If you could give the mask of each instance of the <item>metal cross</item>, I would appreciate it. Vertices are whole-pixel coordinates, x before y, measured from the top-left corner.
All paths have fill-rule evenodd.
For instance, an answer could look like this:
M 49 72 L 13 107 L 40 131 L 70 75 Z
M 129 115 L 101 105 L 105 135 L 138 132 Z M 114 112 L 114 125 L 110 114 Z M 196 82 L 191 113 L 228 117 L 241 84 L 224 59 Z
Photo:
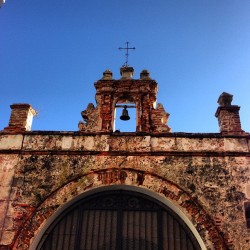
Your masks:
M 128 64 L 128 58 L 129 54 L 128 51 L 131 50 L 135 50 L 136 48 L 135 47 L 129 48 L 128 44 L 130 43 L 128 42 L 126 42 L 126 48 L 119 47 L 119 50 L 121 50 L 125 49 L 126 51 L 125 55 L 126 57 L 126 61 L 124 65 L 126 67 L 130 66 Z

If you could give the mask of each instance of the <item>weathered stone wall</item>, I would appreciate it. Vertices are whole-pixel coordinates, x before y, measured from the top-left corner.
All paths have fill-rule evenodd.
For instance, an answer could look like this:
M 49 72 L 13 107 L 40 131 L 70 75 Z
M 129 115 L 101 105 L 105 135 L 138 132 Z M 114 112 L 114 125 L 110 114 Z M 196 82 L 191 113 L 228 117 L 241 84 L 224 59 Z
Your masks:
M 95 83 L 96 93 L 96 106 L 92 103 L 81 113 L 83 121 L 79 123 L 79 132 L 29 132 L 31 128 L 32 118 L 36 113 L 29 104 L 19 104 L 11 105 L 12 111 L 9 124 L 0 134 L 0 250 L 13 249 L 24 250 L 34 246 L 47 222 L 67 205 L 83 195 L 100 187 L 106 188 L 113 187 L 140 188 L 158 196 L 167 201 L 184 214 L 185 218 L 195 227 L 207 249 L 225 249 L 250 250 L 250 134 L 241 129 L 239 111 L 241 107 L 231 104 L 234 95 L 223 92 L 218 99 L 219 106 L 216 113 L 219 122 L 220 134 L 202 134 L 172 133 L 167 124 L 169 115 L 161 104 L 156 105 L 158 87 L 156 81 L 152 80 L 147 70 L 143 70 L 137 80 L 132 79 L 134 71 L 132 67 L 122 67 L 120 80 L 113 79 L 112 72 L 108 70 L 103 73 L 103 78 Z M 115 110 L 119 105 L 130 104 L 136 106 L 136 133 L 124 133 L 112 132 L 114 128 Z
M 246 221 L 244 213 L 244 203 L 250 199 L 249 189 L 250 185 L 250 144 L 249 135 L 229 136 L 223 136 L 219 134 L 189 134 L 183 133 L 161 134 L 110 133 L 54 132 L 27 132 L 20 134 L 11 134 L 3 131 L 0 135 L 0 210 L 1 214 L 0 223 L 0 249 L 28 249 L 48 218 L 59 208 L 77 196 L 93 188 L 114 185 L 124 185 L 141 187 L 159 194 L 169 200 L 183 212 L 196 228 L 208 249 L 249 249 L 250 239 L 250 234 L 246 226 Z

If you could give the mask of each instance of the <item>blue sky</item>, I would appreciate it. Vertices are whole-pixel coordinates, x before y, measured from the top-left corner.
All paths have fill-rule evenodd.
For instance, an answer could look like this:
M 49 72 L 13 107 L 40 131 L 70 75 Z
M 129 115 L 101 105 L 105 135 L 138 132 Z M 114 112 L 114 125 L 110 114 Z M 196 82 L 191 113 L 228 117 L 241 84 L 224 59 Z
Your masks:
M 234 95 L 233 104 L 241 106 L 240 112 L 242 127 L 245 131 L 250 131 L 250 0 L 129 0 L 125 1 L 113 0 L 76 0 L 72 1 L 60 0 L 45 1 L 37 0 L 7 0 L 0 10 L 0 85 L 1 92 L 0 105 L 0 130 L 7 126 L 10 114 L 9 105 L 15 103 L 29 103 L 40 113 L 33 121 L 32 130 L 47 130 L 78 131 L 77 125 L 81 118 L 80 112 L 85 109 L 90 102 L 95 102 L 95 93 L 94 82 L 101 78 L 104 70 L 110 69 L 117 80 L 120 76 L 119 69 L 125 61 L 124 52 L 117 50 L 128 41 L 136 50 L 130 53 L 129 64 L 135 68 L 134 79 L 139 78 L 140 70 L 149 69 L 151 77 L 159 83 L 158 101 L 164 105 L 165 109 L 170 115 L 168 124 L 174 132 L 219 132 L 218 123 L 214 115 L 216 111 L 218 97 L 224 91 Z

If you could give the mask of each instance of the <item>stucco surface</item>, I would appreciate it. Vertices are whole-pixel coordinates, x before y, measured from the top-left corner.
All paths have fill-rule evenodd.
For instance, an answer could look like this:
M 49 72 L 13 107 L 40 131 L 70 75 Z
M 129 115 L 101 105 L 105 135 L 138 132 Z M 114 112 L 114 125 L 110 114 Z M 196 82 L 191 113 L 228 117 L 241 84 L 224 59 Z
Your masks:
M 32 132 L 16 136 L 18 142 L 23 141 L 21 148 L 17 142 L 13 144 L 13 135 L 2 135 L 5 141 L 11 141 L 1 146 L 0 163 L 1 196 L 0 207 L 1 213 L 7 214 L 5 219 L 1 219 L 1 235 L 0 244 L 5 245 L 10 244 L 15 249 L 27 249 L 48 218 L 59 208 L 74 198 L 88 190 L 98 187 L 112 185 L 121 185 L 136 186 L 151 190 L 163 196 L 177 206 L 194 225 L 208 249 L 249 249 L 249 233 L 246 227 L 243 205 L 249 196 L 250 172 L 248 141 L 247 136 L 235 137 L 223 137 L 218 134 L 205 135 L 199 134 L 191 134 L 154 135 L 138 135 L 129 133 L 85 135 L 81 133 L 45 133 Z M 217 243 L 221 248 L 216 247 Z

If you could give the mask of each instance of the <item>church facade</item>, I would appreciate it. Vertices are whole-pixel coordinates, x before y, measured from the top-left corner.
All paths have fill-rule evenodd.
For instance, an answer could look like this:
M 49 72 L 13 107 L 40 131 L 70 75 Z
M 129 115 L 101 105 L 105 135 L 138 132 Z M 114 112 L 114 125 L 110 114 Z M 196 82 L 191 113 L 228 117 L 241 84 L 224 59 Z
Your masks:
M 167 249 L 250 249 L 250 135 L 241 128 L 239 112 L 240 107 L 232 104 L 232 95 L 225 93 L 220 94 L 216 115 L 219 125 L 219 133 L 173 133 L 167 123 L 169 115 L 161 104 L 157 104 L 157 82 L 151 78 L 147 70 L 142 71 L 139 79 L 133 79 L 134 68 L 126 66 L 121 68 L 121 79 L 113 79 L 112 72 L 108 70 L 103 73 L 103 77 L 95 83 L 96 93 L 96 104 L 90 104 L 81 114 L 83 119 L 78 125 L 79 131 L 72 132 L 44 131 L 31 131 L 32 118 L 37 112 L 28 104 L 12 104 L 9 125 L 0 132 L 0 250 L 19 249 Z M 122 119 L 129 119 L 127 111 L 136 109 L 136 132 L 122 132 L 115 129 L 116 109 L 123 109 Z

